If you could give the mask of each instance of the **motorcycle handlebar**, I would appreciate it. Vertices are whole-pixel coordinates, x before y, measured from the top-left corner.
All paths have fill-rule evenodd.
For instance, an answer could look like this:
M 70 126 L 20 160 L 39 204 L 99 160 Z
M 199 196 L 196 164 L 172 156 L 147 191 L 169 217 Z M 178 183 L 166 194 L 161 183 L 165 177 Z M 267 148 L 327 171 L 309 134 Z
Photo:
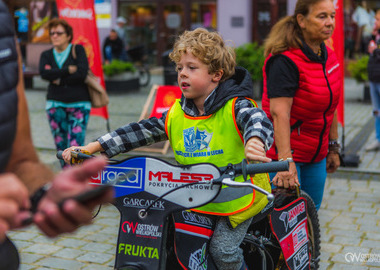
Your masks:
M 257 163 L 249 164 L 245 159 L 239 164 L 232 165 L 233 169 L 235 175 L 243 175 L 246 180 L 247 176 L 253 174 L 273 172 L 284 171 L 289 171 L 289 161 L 276 161 L 268 163 Z M 222 178 L 215 181 L 216 183 L 220 183 L 226 185 L 230 187 L 249 187 L 254 189 L 267 196 L 268 201 L 274 201 L 274 195 L 267 191 L 253 184 L 248 181 L 244 182 L 237 182 L 230 179 L 232 178 Z M 224 172 L 228 167 L 220 168 Z
M 236 175 L 237 174 L 240 175 L 241 174 L 246 177 L 249 174 L 265 173 L 269 172 L 288 171 L 289 169 L 289 161 L 275 161 L 268 163 L 248 163 L 245 159 L 240 163 L 232 165 Z M 76 158 L 81 159 L 89 159 L 95 156 L 85 154 L 80 152 L 71 151 L 71 155 Z M 63 159 L 63 151 L 59 150 L 55 156 L 59 159 Z M 219 170 L 224 171 L 228 167 L 220 167 Z
M 244 159 L 241 163 L 237 164 L 232 164 L 226 167 L 220 167 L 221 172 L 225 172 L 227 169 L 232 167 L 233 173 L 235 175 L 242 175 L 246 180 L 248 175 L 262 173 L 276 172 L 281 171 L 289 171 L 289 161 L 275 161 L 268 163 L 249 163 Z M 274 198 L 272 194 L 250 183 L 244 182 L 235 182 L 228 178 L 220 178 L 213 181 L 216 184 L 223 184 L 232 187 L 250 187 L 266 195 L 269 201 L 272 201 Z M 94 157 L 80 152 L 71 151 L 71 155 L 76 158 L 81 159 L 88 159 Z M 56 155 L 58 159 L 63 159 L 62 155 L 63 151 L 58 151 Z
M 62 157 L 63 151 L 59 150 L 56 154 L 57 159 L 63 160 L 63 155 Z
M 288 171 L 289 169 L 289 162 L 287 161 L 275 161 L 268 163 L 253 163 L 251 164 L 244 160 L 239 164 L 234 165 L 235 173 L 237 174 L 241 174 L 246 177 L 246 176 L 250 174 L 265 173 L 283 171 Z
M 289 161 L 275 161 L 267 163 L 248 163 L 245 159 L 240 163 L 232 165 L 234 171 L 236 175 L 243 175 L 245 179 L 248 175 L 252 174 L 265 173 L 283 171 L 289 171 Z M 71 155 L 76 158 L 81 159 L 89 159 L 95 156 L 85 154 L 80 152 L 71 151 Z M 58 159 L 63 159 L 63 151 L 58 151 L 56 155 Z M 223 172 L 229 167 L 220 167 L 219 169 Z
M 71 152 L 71 156 L 75 158 L 81 159 L 85 160 L 83 159 L 89 159 L 94 157 L 95 156 L 88 155 L 80 152 L 72 151 Z M 59 159 L 63 160 L 63 155 L 62 157 L 63 151 L 62 152 L 61 150 L 57 152 L 56 157 Z
M 275 161 L 268 163 L 248 163 L 245 159 L 240 163 L 232 165 L 236 174 L 240 175 L 241 174 L 245 176 L 249 174 L 265 173 L 270 172 L 284 171 L 288 171 L 289 169 L 289 162 L 287 161 Z M 83 159 L 88 159 L 93 157 L 92 155 L 88 155 L 80 152 L 72 151 L 71 152 L 72 156 L 76 158 Z M 58 151 L 56 155 L 58 159 L 63 159 L 62 155 L 64 151 Z M 220 171 L 224 171 L 227 167 L 220 167 Z

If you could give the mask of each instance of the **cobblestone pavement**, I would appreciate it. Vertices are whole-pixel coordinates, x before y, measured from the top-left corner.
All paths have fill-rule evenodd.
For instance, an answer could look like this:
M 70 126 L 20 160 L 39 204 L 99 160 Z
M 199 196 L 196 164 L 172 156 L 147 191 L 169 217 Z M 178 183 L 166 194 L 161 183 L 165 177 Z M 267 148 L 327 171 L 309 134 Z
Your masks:
M 334 174 L 328 176 L 325 188 L 325 194 L 319 214 L 321 230 L 321 256 L 320 269 L 380 269 L 380 152 L 367 152 L 363 151 L 365 141 L 359 142 L 358 134 L 364 129 L 364 125 L 371 120 L 371 105 L 367 102 L 363 102 L 363 85 L 356 84 L 352 79 L 346 79 L 345 90 L 345 145 L 358 146 L 357 154 L 361 161 L 358 168 L 342 168 Z M 49 239 L 44 236 L 33 226 L 8 233 L 20 250 L 22 264 L 21 269 L 113 269 L 119 218 L 118 211 L 112 206 L 104 206 L 92 225 L 80 228 L 76 233 Z M 34 143 L 38 150 L 41 159 L 55 170 L 60 168 L 55 158 L 54 144 L 49 130 L 44 110 L 45 96 L 45 84 L 37 80 L 35 88 L 26 90 L 31 118 Z M 139 91 L 120 93 L 111 93 L 109 109 L 111 129 L 115 129 L 125 123 L 137 120 L 150 88 L 146 88 Z M 106 132 L 106 123 L 101 117 L 91 117 L 88 128 L 87 141 L 91 141 Z M 153 76 L 153 83 L 162 84 L 163 80 L 161 76 Z M 374 131 L 370 130 L 365 133 L 369 140 L 374 139 Z M 170 154 L 164 157 L 171 158 Z

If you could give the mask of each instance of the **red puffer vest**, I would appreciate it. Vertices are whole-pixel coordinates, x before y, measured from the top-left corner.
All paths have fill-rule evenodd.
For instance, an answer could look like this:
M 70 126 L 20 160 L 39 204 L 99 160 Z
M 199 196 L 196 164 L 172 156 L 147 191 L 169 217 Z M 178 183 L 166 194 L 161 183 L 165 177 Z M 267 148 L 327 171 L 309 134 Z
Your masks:
M 320 161 L 327 156 L 329 137 L 329 132 L 332 122 L 335 110 L 338 104 L 341 90 L 341 81 L 342 77 L 340 69 L 340 65 L 335 54 L 331 49 L 327 47 L 327 59 L 326 63 L 319 63 L 311 61 L 300 49 L 291 49 L 282 53 L 293 61 L 298 68 L 299 74 L 299 88 L 294 95 L 290 118 L 291 134 L 290 140 L 293 153 L 293 159 L 297 162 L 304 162 L 308 163 Z M 269 55 L 265 62 L 263 69 L 264 79 L 264 90 L 262 100 L 262 107 L 272 121 L 269 106 L 269 100 L 267 94 L 266 74 L 265 69 L 266 64 L 271 55 Z M 273 159 L 278 159 L 275 143 L 266 155 Z

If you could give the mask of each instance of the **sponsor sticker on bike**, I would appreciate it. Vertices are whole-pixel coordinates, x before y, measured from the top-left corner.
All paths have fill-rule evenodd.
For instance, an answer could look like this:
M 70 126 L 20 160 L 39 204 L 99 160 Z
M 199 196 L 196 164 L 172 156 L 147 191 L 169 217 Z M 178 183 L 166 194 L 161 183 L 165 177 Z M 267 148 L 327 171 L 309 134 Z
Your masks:
M 156 201 L 154 200 L 146 199 L 142 198 L 130 197 L 124 197 L 123 200 L 123 206 L 127 207 L 131 207 L 140 209 L 150 207 L 150 209 L 155 210 L 165 210 L 165 201 L 161 200 Z
M 176 189 L 174 193 L 165 195 L 165 200 L 166 200 L 186 208 L 194 208 L 202 205 L 202 202 L 208 202 L 210 197 L 219 192 L 219 187 L 213 186 L 212 181 L 220 176 L 220 173 L 214 165 L 205 163 L 203 164 L 198 164 L 184 168 L 179 166 L 173 166 L 169 164 L 155 160 L 147 159 L 145 175 L 145 191 L 156 196 L 160 196 L 165 193 Z
M 202 247 L 202 248 L 197 250 L 194 252 L 190 254 L 188 269 L 191 270 L 206 270 L 207 268 L 207 258 L 205 254 L 206 254 L 206 242 Z
M 107 167 L 102 171 L 98 172 L 96 175 L 91 177 L 91 183 L 98 184 L 108 184 L 113 182 L 119 179 L 118 183 L 114 187 L 133 188 L 141 189 L 143 184 L 142 177 L 142 168 L 137 168 L 119 167 L 113 166 L 111 167 Z
M 209 256 L 208 245 L 209 241 L 213 235 L 216 218 L 211 216 L 187 211 L 182 211 L 180 212 L 173 213 L 173 217 L 175 226 L 175 253 L 177 258 L 181 265 L 187 266 L 189 270 L 197 270 L 216 269 L 213 259 Z
M 209 216 L 199 214 L 194 212 L 188 211 L 181 211 L 181 215 L 183 219 L 181 221 L 186 224 L 195 225 L 200 227 L 204 227 L 210 229 L 211 229 L 214 227 L 215 223 L 215 221 Z
M 309 242 L 307 224 L 307 204 L 305 199 L 302 197 L 279 209 L 275 208 L 271 214 L 270 219 L 272 230 L 280 244 L 286 263 L 291 270 L 297 270 L 310 269 L 310 255 L 308 251 L 308 246 Z
M 162 237 L 162 225 L 158 226 L 153 224 L 145 224 L 136 222 L 128 221 L 124 221 L 122 224 L 122 231 L 125 233 L 129 234 L 133 234 L 137 237 L 147 238 L 156 239 Z
M 147 258 L 152 259 L 159 260 L 159 253 L 158 248 L 147 246 L 136 245 L 127 243 L 119 243 L 118 246 L 118 254 L 121 254 L 129 256 Z
M 133 159 L 128 159 L 118 164 L 111 164 L 106 166 L 104 170 L 99 172 L 95 175 L 91 177 L 91 183 L 97 185 L 108 184 L 110 183 L 114 185 L 115 189 L 115 198 L 120 197 L 126 195 L 140 192 L 144 190 L 144 182 L 145 164 L 146 166 L 145 158 L 138 157 Z

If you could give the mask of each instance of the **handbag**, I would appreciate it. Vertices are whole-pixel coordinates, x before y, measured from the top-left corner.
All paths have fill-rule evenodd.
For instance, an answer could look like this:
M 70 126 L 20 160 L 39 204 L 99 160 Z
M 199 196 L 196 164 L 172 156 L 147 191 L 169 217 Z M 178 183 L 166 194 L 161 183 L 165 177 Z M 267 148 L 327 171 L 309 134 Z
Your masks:
M 91 101 L 91 106 L 94 108 L 100 108 L 108 105 L 109 102 L 109 98 L 107 93 L 103 86 L 100 84 L 99 79 L 98 77 L 94 75 L 90 68 L 89 67 L 88 72 L 88 73 L 84 81 L 87 86 Z M 73 44 L 72 49 L 72 55 L 75 61 L 76 59 L 75 44 Z

